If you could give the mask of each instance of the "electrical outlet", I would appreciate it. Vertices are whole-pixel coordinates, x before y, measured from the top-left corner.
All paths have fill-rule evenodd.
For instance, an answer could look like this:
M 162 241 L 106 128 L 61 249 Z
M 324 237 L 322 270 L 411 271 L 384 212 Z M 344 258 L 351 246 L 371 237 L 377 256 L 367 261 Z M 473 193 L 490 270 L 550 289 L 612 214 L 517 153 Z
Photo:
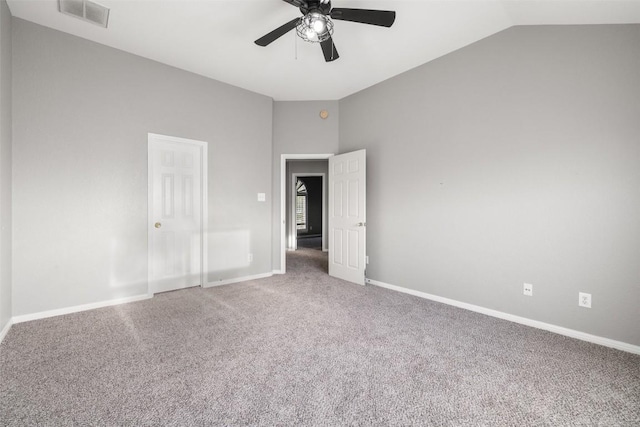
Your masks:
M 365 261 L 368 266 L 369 263 L 369 258 L 368 254 L 365 258 Z
M 250 253 L 248 255 L 248 261 L 250 264 L 253 260 L 253 255 L 254 254 Z
M 587 293 L 579 292 L 579 305 L 580 307 L 591 308 L 591 302 L 592 298 L 591 294 Z
M 532 284 L 524 283 L 523 290 L 523 294 L 526 296 L 532 296 L 533 294 L 533 286 Z

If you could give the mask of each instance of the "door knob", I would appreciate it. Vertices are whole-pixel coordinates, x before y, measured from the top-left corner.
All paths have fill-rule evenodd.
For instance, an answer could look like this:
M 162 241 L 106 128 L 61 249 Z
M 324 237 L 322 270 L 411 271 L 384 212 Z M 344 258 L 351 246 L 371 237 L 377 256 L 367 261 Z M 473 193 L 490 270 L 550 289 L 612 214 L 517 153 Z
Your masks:
M 161 228 L 161 224 L 160 222 L 156 222 L 154 225 L 155 228 Z
M 359 227 L 363 227 L 366 226 L 366 223 L 364 222 L 359 222 L 361 223 L 357 223 L 358 228 Z

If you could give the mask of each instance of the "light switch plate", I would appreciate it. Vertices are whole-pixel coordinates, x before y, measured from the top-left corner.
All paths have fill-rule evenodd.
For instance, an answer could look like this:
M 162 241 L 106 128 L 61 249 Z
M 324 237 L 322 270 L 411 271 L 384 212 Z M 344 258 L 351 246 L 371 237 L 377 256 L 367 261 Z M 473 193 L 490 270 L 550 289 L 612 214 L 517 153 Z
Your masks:
M 267 201 L 266 200 L 266 194 L 264 193 L 258 193 L 257 196 L 257 200 L 261 202 Z

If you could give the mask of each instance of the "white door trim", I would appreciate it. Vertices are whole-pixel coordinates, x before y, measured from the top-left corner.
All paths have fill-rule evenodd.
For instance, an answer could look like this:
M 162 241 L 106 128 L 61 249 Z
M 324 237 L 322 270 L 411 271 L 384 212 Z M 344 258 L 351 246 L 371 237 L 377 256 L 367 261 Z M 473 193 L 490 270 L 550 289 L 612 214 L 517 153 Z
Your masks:
M 280 270 L 275 272 L 282 274 L 286 273 L 286 196 L 286 164 L 287 160 L 320 160 L 327 159 L 335 155 L 333 153 L 329 154 L 281 154 L 280 191 L 281 198 L 280 209 L 280 232 L 281 236 L 280 253 Z
M 152 172 L 152 163 L 151 148 L 153 143 L 153 139 L 156 138 L 176 143 L 194 145 L 200 148 L 201 152 L 201 210 L 201 257 L 200 287 L 205 286 L 208 282 L 207 276 L 208 268 L 208 163 L 208 144 L 207 142 L 152 133 L 148 133 L 148 181 L 147 185 L 148 201 L 148 206 L 147 231 L 148 225 L 153 219 L 153 214 L 152 210 L 153 206 L 152 196 L 149 190 L 150 185 L 153 179 Z M 148 234 L 147 239 L 148 263 L 147 274 L 148 278 L 147 283 L 148 288 L 147 293 L 153 295 L 152 287 L 151 270 L 152 261 L 151 256 L 150 239 Z
M 293 238 L 288 247 L 296 251 L 297 247 L 297 228 L 295 222 L 295 208 L 296 184 L 298 177 L 322 177 L 322 228 L 323 226 L 322 235 L 322 251 L 328 251 L 327 242 L 326 225 L 327 227 L 326 194 L 326 173 L 304 173 L 301 172 L 292 174 L 292 184 L 291 199 L 292 203 L 291 210 L 291 219 L 292 217 L 290 235 Z

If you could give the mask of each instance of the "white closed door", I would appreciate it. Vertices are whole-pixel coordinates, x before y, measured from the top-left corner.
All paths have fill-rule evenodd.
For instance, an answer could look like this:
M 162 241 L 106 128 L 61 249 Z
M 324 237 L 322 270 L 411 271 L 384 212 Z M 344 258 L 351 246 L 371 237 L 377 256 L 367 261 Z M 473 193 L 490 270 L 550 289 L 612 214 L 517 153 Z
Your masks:
M 329 225 L 329 275 L 359 284 L 364 285 L 365 276 L 366 240 L 366 149 L 334 156 L 329 158 L 329 198 L 330 202 Z
M 159 135 L 149 134 L 149 217 L 148 232 L 149 260 L 149 284 L 151 293 L 155 293 L 203 285 L 203 217 L 202 212 L 203 194 L 202 190 L 203 174 L 202 167 L 203 143 Z

